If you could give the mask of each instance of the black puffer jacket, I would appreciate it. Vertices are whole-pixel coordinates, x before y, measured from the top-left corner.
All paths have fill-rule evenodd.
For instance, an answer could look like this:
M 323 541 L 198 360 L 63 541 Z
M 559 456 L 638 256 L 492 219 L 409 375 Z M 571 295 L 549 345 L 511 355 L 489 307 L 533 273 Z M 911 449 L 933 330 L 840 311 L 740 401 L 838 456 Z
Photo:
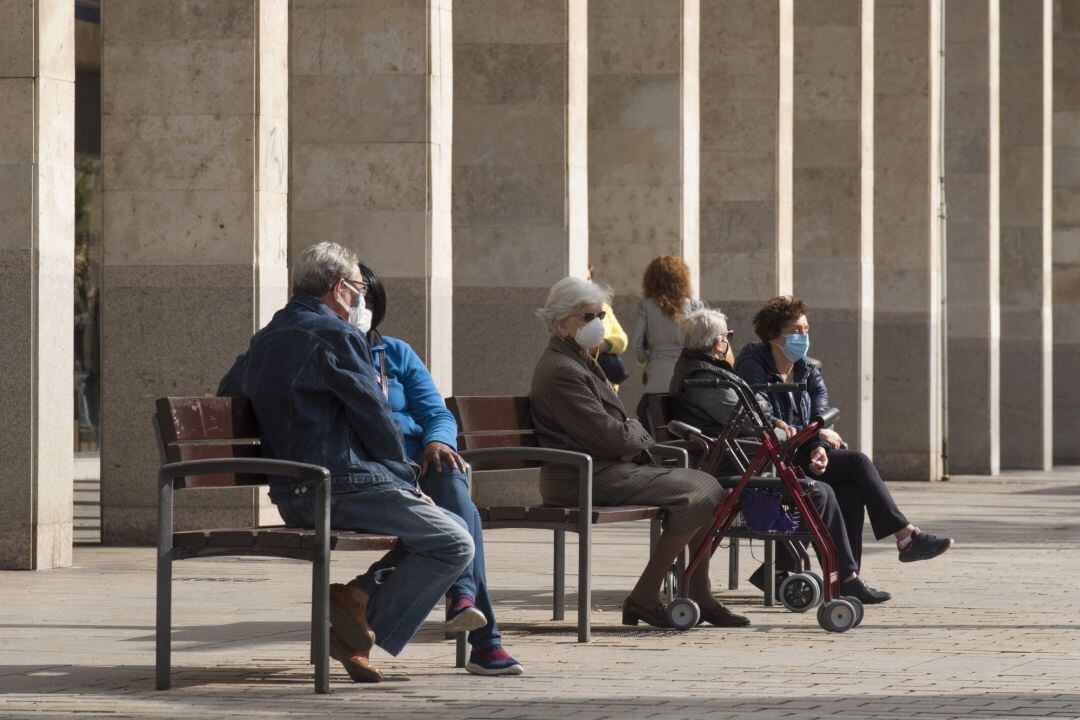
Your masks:
M 676 364 L 670 388 L 672 396 L 672 418 L 699 428 L 708 435 L 717 435 L 728 421 L 738 402 L 736 392 L 729 388 L 685 388 L 682 384 L 685 379 L 719 377 L 737 383 L 743 382 L 726 361 L 717 359 L 703 351 L 684 349 Z M 770 404 L 763 396 L 755 395 L 759 407 L 771 424 L 775 425 L 777 421 Z

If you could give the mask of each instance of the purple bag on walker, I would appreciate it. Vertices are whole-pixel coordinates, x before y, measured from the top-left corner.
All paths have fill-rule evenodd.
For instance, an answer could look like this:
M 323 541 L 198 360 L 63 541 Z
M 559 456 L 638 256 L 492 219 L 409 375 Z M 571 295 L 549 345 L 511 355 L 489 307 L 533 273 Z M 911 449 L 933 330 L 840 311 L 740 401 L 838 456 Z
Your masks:
M 794 532 L 798 524 L 790 514 L 784 510 L 779 491 L 745 488 L 741 496 L 741 508 L 747 528 L 756 532 L 766 532 L 789 533 Z

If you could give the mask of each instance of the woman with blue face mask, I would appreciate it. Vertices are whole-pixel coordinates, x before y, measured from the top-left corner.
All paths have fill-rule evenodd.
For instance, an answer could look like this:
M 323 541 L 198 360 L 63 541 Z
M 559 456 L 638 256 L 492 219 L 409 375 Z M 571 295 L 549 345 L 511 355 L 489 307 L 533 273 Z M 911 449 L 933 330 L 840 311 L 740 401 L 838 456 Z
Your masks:
M 875 538 L 880 540 L 890 535 L 895 536 L 901 563 L 933 558 L 947 551 L 953 543 L 952 538 L 938 538 L 912 525 L 898 507 L 872 462 L 864 453 L 849 450 L 834 427 L 820 430 L 818 438 L 803 445 L 795 460 L 808 475 L 831 486 L 841 510 L 848 539 L 856 564 L 856 572 L 860 573 L 864 516 L 869 515 Z M 744 346 L 736 361 L 735 370 L 750 386 L 777 383 L 806 383 L 806 390 L 795 393 L 774 393 L 767 396 L 776 416 L 799 431 L 830 406 L 827 388 L 817 363 L 809 360 L 810 328 L 807 317 L 808 307 L 804 302 L 788 295 L 770 299 L 755 315 L 753 321 L 755 334 L 761 339 Z M 841 584 L 841 595 L 855 595 L 865 603 L 880 603 L 892 598 L 889 593 L 867 587 L 860 577 Z M 752 584 L 763 587 L 764 579 L 760 572 L 751 577 Z

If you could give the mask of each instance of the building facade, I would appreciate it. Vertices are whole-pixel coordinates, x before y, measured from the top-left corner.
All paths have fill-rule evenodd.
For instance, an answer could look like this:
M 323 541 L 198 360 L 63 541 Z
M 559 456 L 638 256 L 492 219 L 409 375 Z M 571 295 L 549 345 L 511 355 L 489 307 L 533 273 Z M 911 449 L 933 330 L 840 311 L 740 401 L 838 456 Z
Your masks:
M 749 318 L 769 296 L 794 293 L 810 303 L 814 357 L 821 359 L 846 439 L 873 457 L 887 480 L 915 480 L 1080 462 L 1080 385 L 1070 380 L 1080 349 L 1080 78 L 1080 3 L 1067 0 L 103 0 L 27 0 L 6 4 L 0 38 L 0 296 L 3 301 L 0 460 L 0 568 L 49 568 L 71 563 L 74 483 L 80 463 L 100 456 L 100 536 L 105 543 L 148 543 L 154 538 L 156 450 L 149 423 L 157 396 L 209 394 L 248 340 L 287 300 L 290 260 L 314 241 L 335 240 L 353 249 L 385 279 L 390 300 L 384 331 L 409 341 L 427 362 L 443 394 L 524 394 L 546 335 L 532 314 L 555 279 L 587 272 L 615 290 L 614 309 L 626 327 L 633 322 L 644 267 L 655 254 L 678 254 L 690 265 L 700 298 L 729 314 L 737 345 L 754 337 Z M 250 524 L 268 510 L 260 494 L 242 487 L 210 502 L 195 492 L 179 510 L 182 523 Z M 642 391 L 639 371 L 620 390 L 630 409 Z

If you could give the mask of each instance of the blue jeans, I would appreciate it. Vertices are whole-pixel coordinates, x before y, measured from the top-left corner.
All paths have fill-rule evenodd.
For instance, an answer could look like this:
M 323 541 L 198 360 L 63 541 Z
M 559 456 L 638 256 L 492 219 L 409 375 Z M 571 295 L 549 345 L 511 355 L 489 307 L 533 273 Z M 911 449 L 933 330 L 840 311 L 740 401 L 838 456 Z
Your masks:
M 466 594 L 473 596 L 477 607 L 489 621 L 486 626 L 469 632 L 468 641 L 475 649 L 484 650 L 501 644 L 501 636 L 498 630 L 487 584 L 483 549 L 482 522 L 478 511 L 470 495 L 466 475 L 458 470 L 432 468 L 420 479 L 420 486 L 435 502 L 439 507 L 449 511 L 453 516 L 462 518 L 472 538 L 475 552 L 472 560 L 449 589 L 449 595 Z M 366 574 L 357 579 L 356 584 L 366 590 L 386 580 L 399 560 L 394 550 L 371 566 Z
M 439 506 L 462 518 L 465 522 L 474 544 L 475 552 L 473 559 L 451 587 L 451 594 L 468 594 L 475 598 L 476 606 L 488 620 L 487 625 L 469 633 L 468 640 L 477 650 L 484 650 L 501 644 L 501 636 L 498 630 L 486 579 L 481 517 L 470 495 L 466 475 L 455 469 L 440 470 L 432 467 L 421 479 L 421 487 Z
M 391 655 L 398 655 L 451 585 L 469 565 L 474 553 L 473 543 L 462 519 L 423 501 L 416 489 L 397 482 L 378 482 L 370 486 L 333 494 L 331 500 L 331 527 L 336 530 L 357 531 L 398 536 L 400 543 L 388 555 L 394 558 L 395 571 L 377 579 L 364 576 L 353 581 L 372 595 L 367 610 L 367 619 L 375 633 L 377 644 Z M 314 528 L 314 488 L 304 492 L 280 498 L 277 506 L 287 526 Z

